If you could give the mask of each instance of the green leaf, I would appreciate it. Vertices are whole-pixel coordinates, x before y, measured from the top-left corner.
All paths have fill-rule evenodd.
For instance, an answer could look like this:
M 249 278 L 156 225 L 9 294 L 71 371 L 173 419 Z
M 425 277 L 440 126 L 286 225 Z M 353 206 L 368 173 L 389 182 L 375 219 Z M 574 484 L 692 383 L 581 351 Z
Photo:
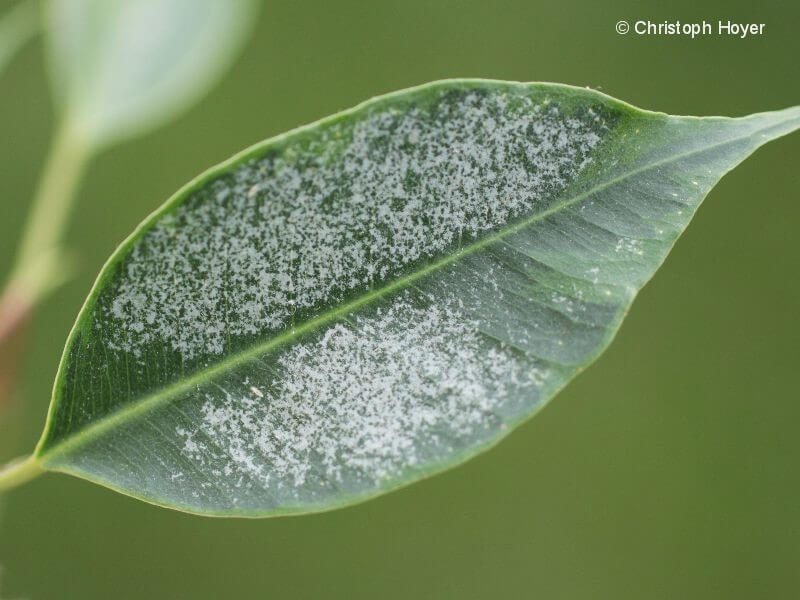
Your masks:
M 360 501 L 449 468 L 492 446 L 540 408 L 608 346 L 639 289 L 651 277 L 714 183 L 757 147 L 800 126 L 800 108 L 736 119 L 676 117 L 641 110 L 594 91 L 559 85 L 453 79 L 391 94 L 252 147 L 189 183 L 138 228 L 107 261 L 71 333 L 57 377 L 47 426 L 34 458 L 44 468 L 73 474 L 159 505 L 206 515 L 265 516 L 323 510 Z
M 245 38 L 254 19 L 254 0 L 111 0 L 49 0 L 47 37 L 52 75 L 56 93 L 71 127 L 95 145 L 105 145 L 155 127 L 184 110 L 209 89 L 229 65 Z

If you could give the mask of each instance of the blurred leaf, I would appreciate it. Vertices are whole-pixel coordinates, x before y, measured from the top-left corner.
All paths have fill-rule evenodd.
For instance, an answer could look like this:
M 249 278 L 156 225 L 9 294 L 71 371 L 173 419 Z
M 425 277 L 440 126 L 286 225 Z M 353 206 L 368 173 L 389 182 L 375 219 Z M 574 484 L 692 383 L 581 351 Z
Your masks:
M 161 124 L 187 108 L 210 88 L 229 65 L 242 44 L 255 18 L 255 2 L 251 0 L 49 0 L 47 36 L 52 75 L 56 92 L 67 118 L 73 126 L 96 145 L 106 145 L 125 137 L 142 133 Z
M 764 143 L 800 127 L 800 108 L 736 119 L 676 117 L 641 110 L 594 91 L 552 84 L 524 84 L 454 79 L 392 94 L 255 146 L 190 182 L 134 232 L 105 265 L 71 333 L 56 380 L 48 424 L 33 459 L 45 468 L 70 473 L 159 505 L 208 515 L 263 516 L 323 510 L 365 499 L 456 465 L 497 442 L 534 413 L 608 346 L 638 291 L 655 272 L 701 202 L 720 177 Z
M 8 62 L 12 59 L 14 55 L 38 30 L 38 12 L 34 0 L 24 0 L 14 6 L 9 13 L 0 18 L 0 72 L 2 72 Z

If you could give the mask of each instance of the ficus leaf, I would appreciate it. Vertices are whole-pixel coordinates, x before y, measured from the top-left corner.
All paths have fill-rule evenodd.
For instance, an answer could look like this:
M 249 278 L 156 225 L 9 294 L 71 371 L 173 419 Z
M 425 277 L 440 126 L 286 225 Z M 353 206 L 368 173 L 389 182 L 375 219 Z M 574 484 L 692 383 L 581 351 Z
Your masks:
M 47 38 L 52 77 L 56 93 L 71 129 L 96 146 L 106 145 L 125 137 L 145 132 L 185 109 L 199 96 L 206 92 L 229 64 L 242 43 L 254 16 L 255 4 L 253 0 L 112 0 L 49 0 L 47 6 Z
M 257 145 L 195 179 L 146 220 L 114 253 L 103 269 L 71 333 L 56 380 L 47 426 L 33 460 L 47 469 L 73 474 L 159 505 L 206 515 L 265 516 L 323 510 L 366 499 L 458 464 L 497 442 L 540 408 L 608 346 L 639 289 L 651 277 L 714 183 L 757 147 L 800 126 L 800 108 L 734 119 L 678 117 L 640 110 L 597 92 L 560 85 L 452 79 L 394 93 Z

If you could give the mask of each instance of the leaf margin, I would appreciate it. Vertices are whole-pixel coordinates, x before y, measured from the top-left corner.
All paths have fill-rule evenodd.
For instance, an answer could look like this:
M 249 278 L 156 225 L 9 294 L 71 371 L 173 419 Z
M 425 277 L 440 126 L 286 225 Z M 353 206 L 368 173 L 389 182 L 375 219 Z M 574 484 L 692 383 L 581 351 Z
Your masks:
M 506 428 L 485 442 L 448 455 L 446 460 L 416 471 L 411 475 L 364 493 L 336 496 L 336 500 L 317 504 L 304 504 L 299 508 L 284 506 L 279 509 L 261 510 L 228 509 L 223 511 L 203 510 L 160 501 L 122 488 L 68 467 L 49 465 L 47 458 L 64 453 L 90 431 L 108 429 L 127 416 L 147 412 L 163 392 L 181 384 L 173 384 L 134 402 L 135 406 L 119 408 L 47 449 L 46 444 L 60 400 L 57 393 L 65 378 L 73 343 L 91 316 L 91 310 L 105 283 L 115 274 L 114 267 L 126 257 L 127 253 L 158 219 L 175 209 L 192 193 L 217 177 L 291 139 L 325 125 L 330 125 L 368 108 L 435 89 L 462 86 L 496 88 L 512 88 L 533 86 L 571 93 L 578 92 L 623 112 L 627 115 L 705 121 L 737 121 L 794 111 L 800 127 L 800 107 L 758 113 L 736 118 L 717 116 L 681 116 L 643 109 L 594 89 L 551 82 L 522 82 L 476 78 L 452 78 L 438 80 L 372 97 L 354 106 L 258 142 L 207 169 L 185 184 L 152 212 L 117 246 L 103 265 L 68 335 L 56 375 L 44 429 L 32 457 L 43 469 L 72 475 L 149 504 L 200 516 L 228 518 L 260 518 L 314 514 L 359 504 L 452 469 L 493 448 L 520 426 L 535 416 L 578 375 L 595 362 L 614 340 L 637 295 L 661 266 L 682 232 L 669 241 L 664 254 L 642 286 L 631 290 L 630 300 L 616 315 L 602 341 L 583 363 L 575 366 L 574 375 L 548 390 L 546 399 L 521 416 L 508 422 Z M 287 336 L 295 337 L 342 313 L 346 313 L 392 291 L 408 278 L 415 279 L 437 268 L 440 262 L 453 260 L 451 254 L 406 277 L 394 280 L 379 290 L 325 313 L 259 344 L 258 352 Z M 622 177 L 603 182 L 558 205 L 524 219 L 521 223 L 512 223 L 474 242 L 470 247 L 487 245 L 511 231 L 534 223 L 636 173 L 632 171 Z M 189 377 L 205 373 L 211 375 L 229 363 L 227 358 L 213 366 L 204 368 Z M 690 220 L 718 181 L 730 170 L 724 172 L 691 210 Z M 669 157 L 668 163 L 688 155 L 715 147 L 711 144 L 694 151 Z M 724 141 L 720 145 L 754 136 L 757 132 Z M 738 164 L 759 148 L 759 144 L 738 160 Z M 762 143 L 781 136 L 785 133 L 767 137 Z M 657 164 L 648 164 L 643 170 L 652 169 Z M 255 352 L 251 349 L 237 353 Z M 194 383 L 183 384 L 191 388 Z

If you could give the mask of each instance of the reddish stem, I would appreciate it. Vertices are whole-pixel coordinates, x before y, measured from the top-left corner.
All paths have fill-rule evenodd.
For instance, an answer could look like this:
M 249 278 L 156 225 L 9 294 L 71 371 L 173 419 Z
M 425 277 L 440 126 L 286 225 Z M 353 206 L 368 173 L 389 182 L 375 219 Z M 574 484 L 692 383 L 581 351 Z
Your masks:
M 24 297 L 8 289 L 0 301 L 0 408 L 7 404 L 12 396 L 14 391 L 28 324 L 32 306 Z

